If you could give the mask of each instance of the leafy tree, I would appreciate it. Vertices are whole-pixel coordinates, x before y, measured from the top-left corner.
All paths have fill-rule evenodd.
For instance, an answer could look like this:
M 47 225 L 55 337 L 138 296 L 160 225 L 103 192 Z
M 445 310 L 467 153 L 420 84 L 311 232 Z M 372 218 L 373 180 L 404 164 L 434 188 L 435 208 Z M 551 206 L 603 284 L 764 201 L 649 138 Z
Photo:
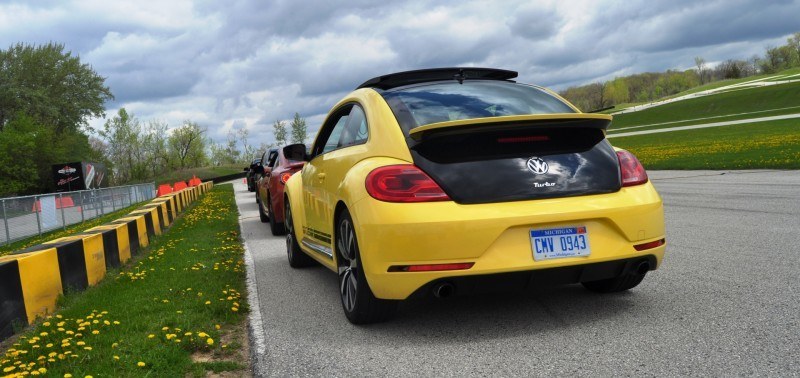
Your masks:
M 252 157 L 255 153 L 253 146 L 248 143 L 249 131 L 245 128 L 237 130 L 236 134 L 243 147 L 243 152 L 245 157 Z
M 624 78 L 617 78 L 612 81 L 606 83 L 604 90 L 604 97 L 608 99 L 613 105 L 624 103 L 629 101 L 629 91 Z
M 304 118 L 300 117 L 299 113 L 295 113 L 293 120 L 291 124 L 291 139 L 292 143 L 304 143 L 306 137 L 307 129 L 306 122 Z
M 207 159 L 205 152 L 206 139 L 204 137 L 206 130 L 201 128 L 197 123 L 186 120 L 181 126 L 173 130 L 169 136 L 167 142 L 169 150 L 179 164 L 178 168 L 183 169 L 189 167 L 196 167 L 202 165 Z
M 23 193 L 37 187 L 39 183 L 39 176 L 34 159 L 35 155 L 30 152 L 37 149 L 35 132 L 38 127 L 31 118 L 23 116 L 16 118 L 8 123 L 5 128 L 0 134 L 0 175 L 0 196 L 9 196 Z
M 48 43 L 40 46 L 18 44 L 6 50 L 0 50 L 0 132 L 15 115 L 22 114 L 32 118 L 36 124 L 52 128 L 56 134 L 68 131 L 78 131 L 82 127 L 87 125 L 87 119 L 104 115 L 104 103 L 113 98 L 109 88 L 104 85 L 105 79 L 97 74 L 88 64 L 81 63 L 79 58 L 64 50 L 63 44 Z
M 798 33 L 794 33 L 791 37 L 787 39 L 787 46 L 794 51 L 794 56 L 800 59 L 800 32 L 796 32 Z M 797 60 L 795 65 L 796 65 L 800 64 Z
M 141 124 L 135 116 L 129 115 L 125 108 L 121 108 L 115 116 L 105 122 L 104 128 L 98 133 L 104 138 L 108 145 L 108 156 L 112 163 L 113 173 L 113 182 L 117 184 L 129 182 L 132 180 L 142 178 L 142 162 L 143 158 L 142 151 L 143 150 L 142 139 Z
M 698 56 L 694 58 L 694 61 L 697 68 L 697 73 L 700 79 L 700 83 L 703 84 L 705 83 L 706 69 L 706 62 L 704 58 Z
M 168 124 L 161 121 L 154 120 L 148 122 L 141 145 L 146 157 L 145 164 L 151 168 L 153 178 L 161 173 L 169 167 L 170 160 L 167 148 L 167 138 Z
M 276 145 L 279 147 L 286 145 L 287 139 L 287 133 L 286 126 L 285 122 L 277 119 L 273 125 L 273 132 L 276 141 Z

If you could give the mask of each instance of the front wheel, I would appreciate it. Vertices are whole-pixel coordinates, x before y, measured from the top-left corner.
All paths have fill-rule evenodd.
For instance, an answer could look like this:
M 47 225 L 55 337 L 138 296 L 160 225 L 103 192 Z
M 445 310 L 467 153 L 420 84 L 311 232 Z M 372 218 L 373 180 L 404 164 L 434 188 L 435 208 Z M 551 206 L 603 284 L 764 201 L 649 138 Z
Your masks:
M 275 221 L 275 213 L 272 204 L 271 198 L 268 197 L 267 204 L 269 211 L 269 220 L 271 232 L 274 236 L 282 235 L 286 232 L 284 223 Z
M 342 305 L 347 319 L 354 324 L 366 324 L 384 321 L 392 317 L 397 307 L 397 301 L 376 298 L 369 287 L 366 277 L 362 268 L 361 259 L 352 219 L 348 211 L 344 210 L 337 219 L 335 236 L 338 259 L 339 289 Z
M 296 238 L 292 214 L 287 197 L 285 200 L 285 223 L 288 229 L 286 240 L 287 254 L 289 265 L 293 268 L 300 268 L 309 266 L 313 264 L 314 260 L 303 252 L 301 250 Z
M 265 213 L 263 208 L 263 204 L 259 202 L 257 205 L 258 207 L 259 217 L 261 222 L 264 223 L 265 223 L 269 221 L 269 216 Z

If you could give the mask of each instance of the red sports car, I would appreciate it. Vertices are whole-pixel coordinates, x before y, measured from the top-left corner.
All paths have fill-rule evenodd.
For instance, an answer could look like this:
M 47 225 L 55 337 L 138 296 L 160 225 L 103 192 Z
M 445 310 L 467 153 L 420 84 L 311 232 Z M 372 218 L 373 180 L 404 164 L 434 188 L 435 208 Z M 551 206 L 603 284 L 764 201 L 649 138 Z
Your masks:
M 265 223 L 269 221 L 271 231 L 273 235 L 281 235 L 285 233 L 284 223 L 284 186 L 286 182 L 294 173 L 299 171 L 304 165 L 304 161 L 296 161 L 287 159 L 284 155 L 282 149 L 268 151 L 267 155 L 267 159 L 263 169 L 264 173 L 257 183 L 257 198 L 260 220 Z

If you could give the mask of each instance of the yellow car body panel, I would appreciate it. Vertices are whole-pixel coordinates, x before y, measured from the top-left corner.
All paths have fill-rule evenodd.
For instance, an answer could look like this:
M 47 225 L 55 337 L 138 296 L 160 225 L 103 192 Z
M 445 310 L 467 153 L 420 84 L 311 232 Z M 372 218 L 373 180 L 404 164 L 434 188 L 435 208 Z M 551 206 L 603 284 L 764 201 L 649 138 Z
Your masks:
M 415 203 L 389 203 L 372 198 L 366 190 L 365 181 L 370 171 L 382 166 L 414 163 L 399 123 L 380 93 L 368 88 L 354 91 L 334 106 L 328 117 L 342 107 L 356 102 L 365 110 L 370 135 L 366 143 L 337 149 L 313 157 L 299 174 L 293 175 L 286 183 L 285 194 L 292 209 L 295 236 L 303 252 L 331 270 L 337 270 L 334 226 L 337 206 L 346 208 L 353 219 L 364 272 L 374 296 L 383 299 L 404 299 L 429 282 L 448 277 L 492 274 L 553 268 L 647 256 L 653 256 L 660 266 L 666 245 L 639 251 L 633 246 L 662 239 L 665 235 L 662 200 L 651 183 L 623 188 L 613 193 L 508 202 L 477 204 L 460 204 L 453 201 Z M 564 227 L 587 226 L 591 255 L 535 261 L 529 233 L 531 229 Z M 389 266 L 421 264 L 474 263 L 472 268 L 464 270 L 424 272 L 389 272 Z M 515 120 L 575 119 L 611 120 L 609 115 L 576 114 L 513 116 Z M 427 130 L 473 124 L 482 120 L 471 119 L 425 125 L 411 130 L 411 136 Z M 311 247 L 309 243 L 328 248 L 330 256 Z M 498 116 L 484 122 L 498 122 Z
M 313 258 L 330 269 L 336 270 L 335 260 L 321 255 L 302 243 L 303 240 L 311 240 L 326 247 L 333 249 L 332 243 L 308 231 L 308 227 L 328 236 L 333 234 L 334 211 L 338 202 L 353 203 L 368 195 L 364 187 L 364 179 L 370 171 L 352 169 L 366 159 L 378 156 L 393 157 L 396 164 L 412 162 L 410 153 L 403 143 L 403 135 L 389 107 L 378 93 L 369 89 L 362 89 L 353 92 L 335 105 L 331 113 L 348 104 L 357 104 L 364 108 L 369 128 L 369 138 L 366 143 L 331 151 L 316 157 L 305 165 L 300 174 L 294 175 L 287 181 L 286 190 L 293 209 L 304 209 L 293 213 L 296 223 L 304 226 L 295 228 L 296 236 L 302 249 Z M 311 186 L 312 180 L 317 185 Z M 297 201 L 302 198 L 302 203 Z
M 369 198 L 358 202 L 350 209 L 356 228 L 363 265 L 371 289 L 376 297 L 388 299 L 404 299 L 426 283 L 445 277 L 487 274 L 533 270 L 592 263 L 654 255 L 659 266 L 663 258 L 665 246 L 638 252 L 632 246 L 664 238 L 665 232 L 662 201 L 650 182 L 640 186 L 624 188 L 618 193 L 515 202 L 469 205 L 461 205 L 451 201 L 428 203 L 387 203 Z M 584 257 L 574 257 L 534 261 L 529 233 L 530 229 L 568 227 L 587 226 L 591 255 Z M 388 272 L 389 266 L 434 264 L 474 262 L 474 266 L 467 270 L 426 272 Z

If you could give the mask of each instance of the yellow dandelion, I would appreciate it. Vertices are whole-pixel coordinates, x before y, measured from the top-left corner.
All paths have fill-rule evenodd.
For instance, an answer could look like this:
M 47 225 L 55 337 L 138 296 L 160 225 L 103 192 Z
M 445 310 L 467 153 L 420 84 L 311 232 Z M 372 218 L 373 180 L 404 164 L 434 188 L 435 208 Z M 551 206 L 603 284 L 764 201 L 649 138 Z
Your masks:
M 92 333 L 94 335 L 96 335 L 100 333 L 100 331 L 98 330 L 93 330 Z
M 50 322 L 45 322 L 44 321 L 43 326 L 48 327 L 51 325 Z
M 232 306 L 231 311 L 236 312 L 238 312 L 238 307 L 233 307 Z
M 206 341 L 206 343 L 210 346 L 214 344 L 214 340 L 212 338 L 208 338 Z
M 207 301 L 206 300 L 205 305 L 210 305 L 211 303 L 211 301 Z
M 114 354 L 113 359 L 116 361 L 120 360 L 120 357 L 116 355 L 115 356 Z
M 216 324 L 215 327 L 218 331 L 221 327 L 219 324 Z
M 140 361 L 138 363 L 137 361 L 137 366 L 140 367 L 144 367 L 147 365 L 144 362 Z
M 154 334 L 150 334 L 146 337 L 148 337 L 148 339 L 152 339 L 156 336 Z

